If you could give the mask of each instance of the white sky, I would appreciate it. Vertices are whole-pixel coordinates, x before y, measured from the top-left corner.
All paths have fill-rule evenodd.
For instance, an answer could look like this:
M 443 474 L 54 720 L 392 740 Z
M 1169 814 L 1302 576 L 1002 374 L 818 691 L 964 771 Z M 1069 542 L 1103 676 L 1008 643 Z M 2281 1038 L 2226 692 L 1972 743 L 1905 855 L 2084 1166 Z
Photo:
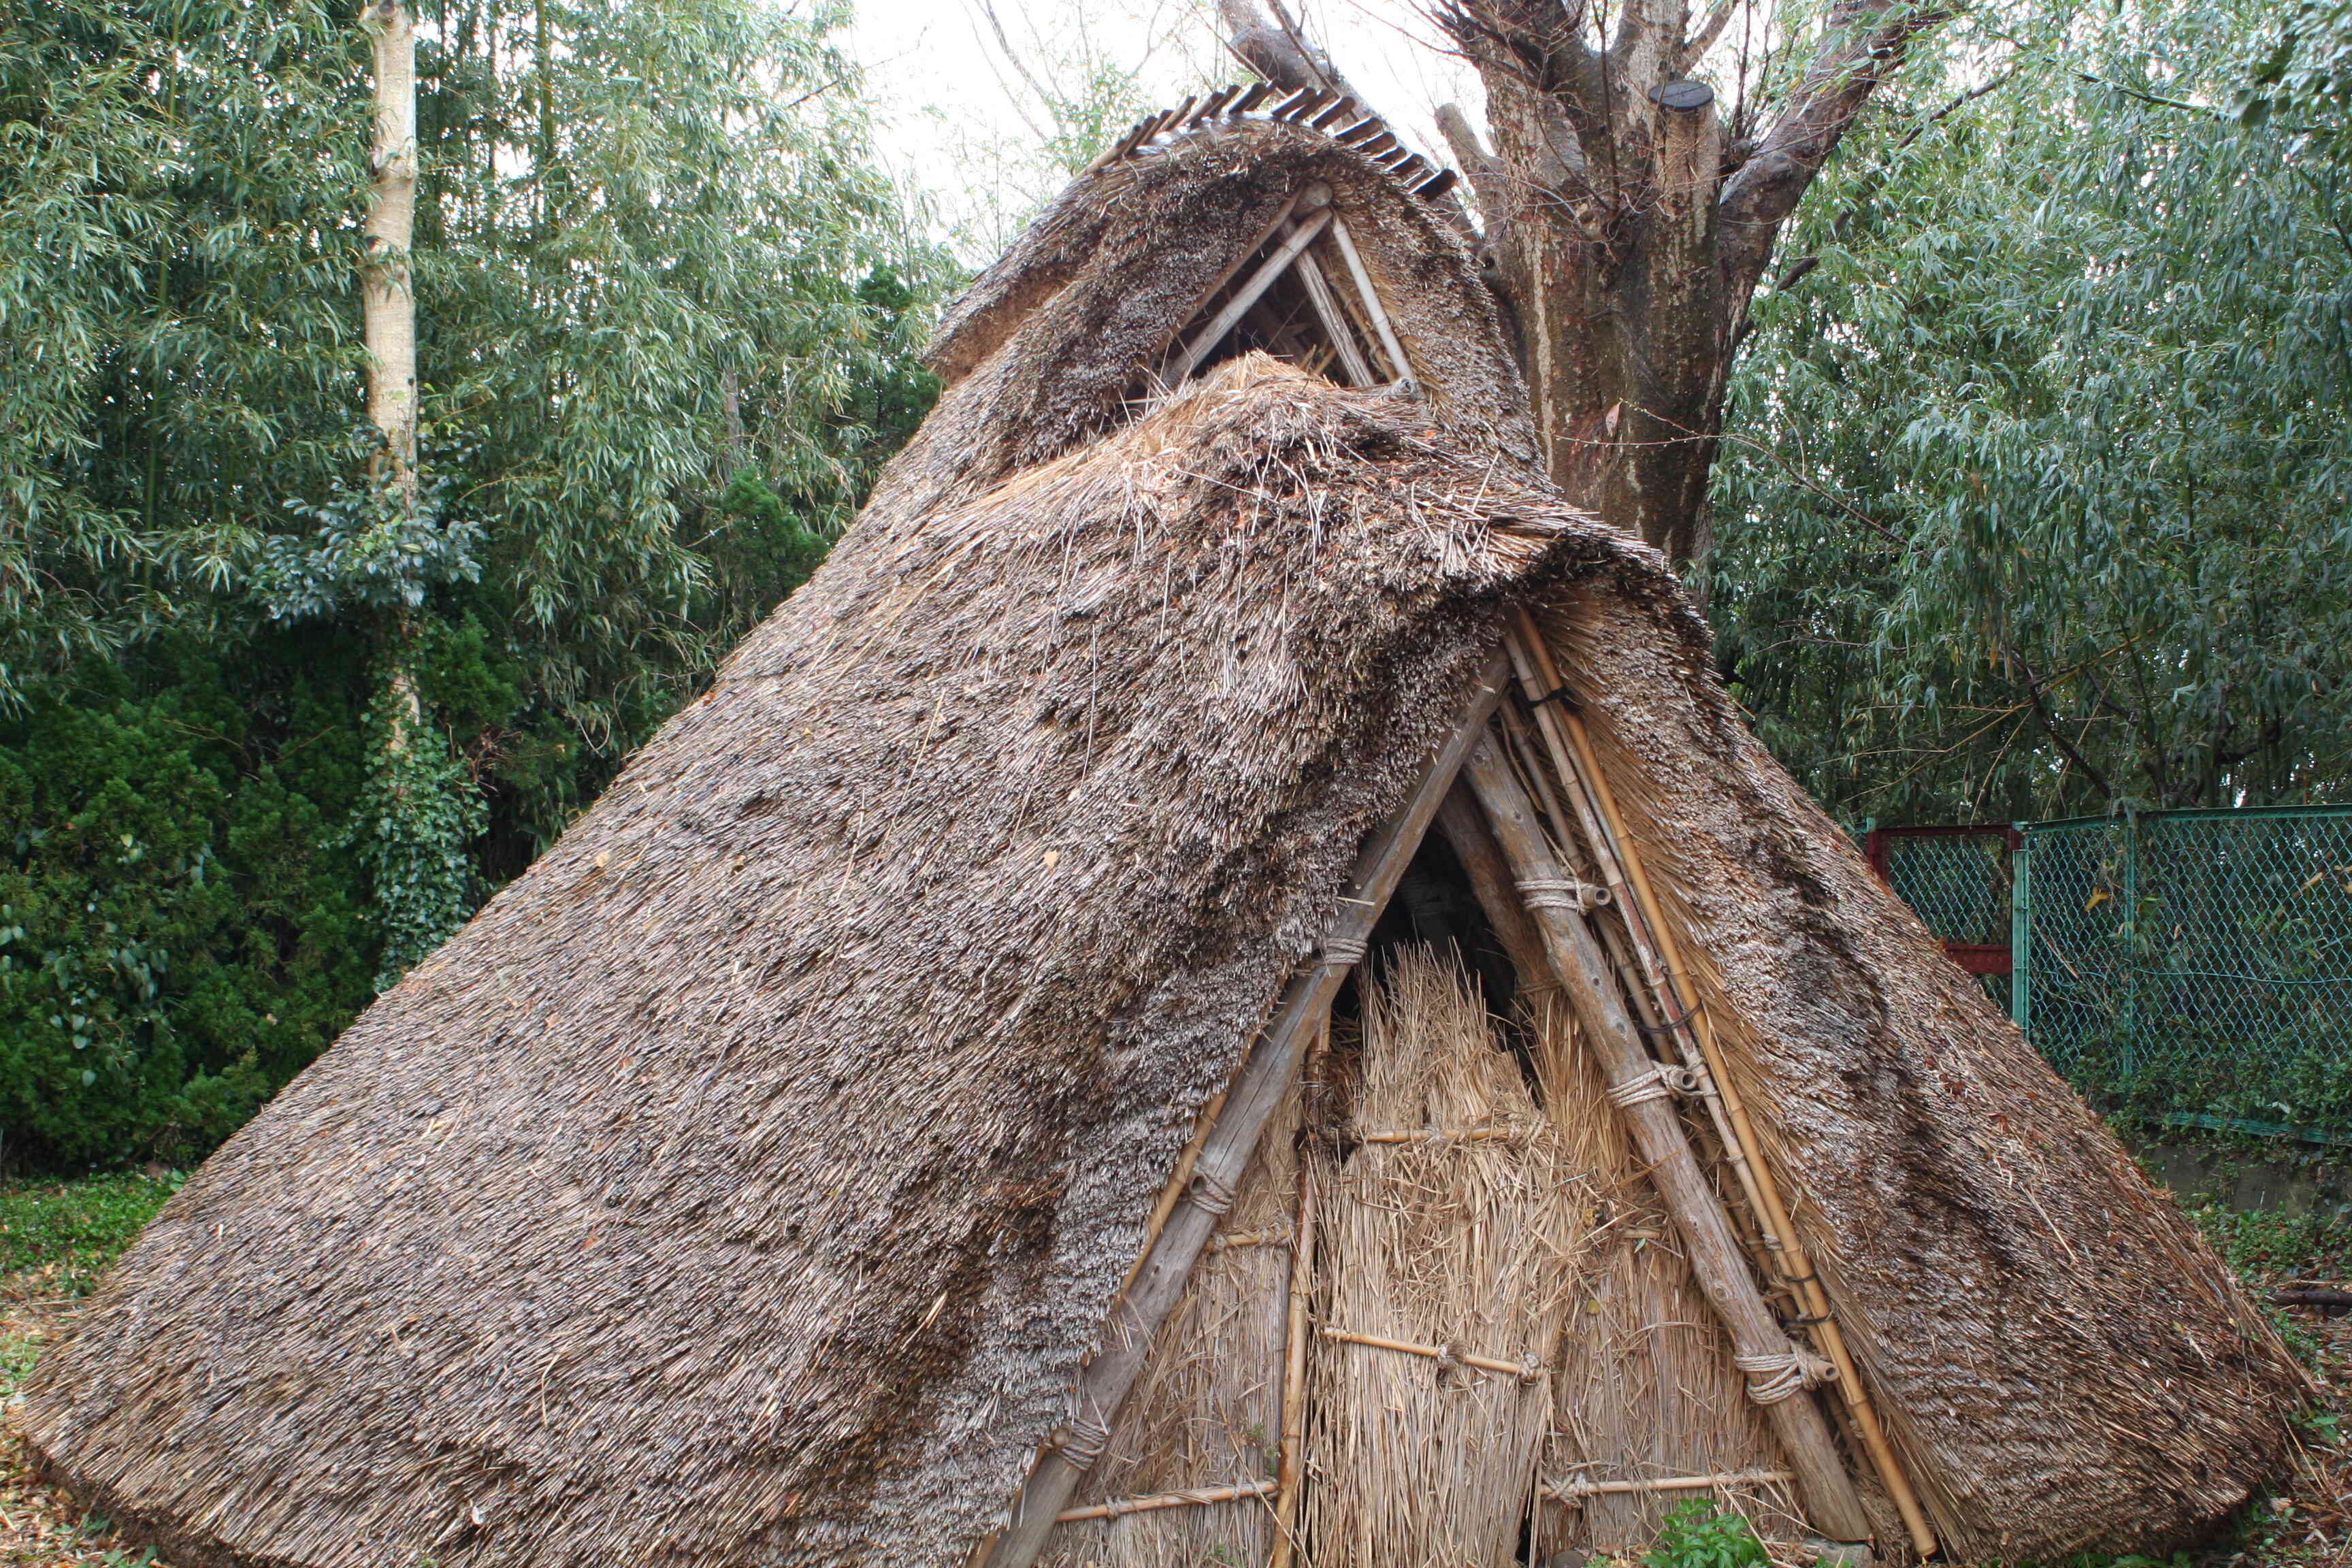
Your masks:
M 936 227 L 971 262 L 985 261 L 1003 247 L 1022 217 L 1062 182 L 1036 161 L 1038 105 L 1000 48 L 978 0 L 858 0 L 848 46 L 865 68 L 881 153 L 903 186 L 928 198 Z M 1139 76 L 1149 107 L 1171 107 L 1202 82 L 1244 79 L 1216 38 L 1213 0 L 995 0 L 998 16 L 1030 72 L 1067 87 L 1081 78 L 1087 63 Z M 1459 100 L 1476 124 L 1481 119 L 1476 79 L 1467 64 L 1425 41 L 1435 36 L 1412 0 L 1293 0 L 1293 7 L 1373 107 L 1433 162 L 1451 163 L 1431 117 L 1439 103 Z

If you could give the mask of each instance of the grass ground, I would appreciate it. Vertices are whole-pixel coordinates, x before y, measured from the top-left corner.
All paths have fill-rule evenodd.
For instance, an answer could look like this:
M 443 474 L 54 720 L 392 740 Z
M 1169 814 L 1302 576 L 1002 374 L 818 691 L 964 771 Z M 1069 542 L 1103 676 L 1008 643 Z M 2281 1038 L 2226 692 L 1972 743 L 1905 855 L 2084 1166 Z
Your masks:
M 147 1554 L 122 1547 L 104 1519 L 92 1518 L 30 1475 L 12 1423 L 16 1390 L 44 1347 L 61 1332 L 73 1308 L 178 1183 L 176 1176 L 128 1175 L 70 1183 L 0 1183 L 0 1415 L 9 1426 L 0 1436 L 0 1568 L 165 1568 Z M 2277 1314 L 2284 1333 L 2324 1389 L 2306 1426 L 2303 1464 L 2283 1490 L 2249 1509 L 2229 1539 L 2165 1564 L 2143 1559 L 2084 1558 L 2061 1568 L 2352 1568 L 2352 1441 L 2337 1445 L 2338 1425 L 2352 1439 L 2352 1316 L 2330 1320 L 2299 1310 Z M 2192 1214 L 2259 1300 L 2288 1283 L 2345 1287 L 2352 1279 L 2352 1224 L 2315 1216 L 2245 1214 L 2208 1206 Z
M 8 1410 L 8 1429 L 0 1435 L 0 1568 L 120 1568 L 153 1562 L 149 1554 L 122 1548 L 105 1520 L 90 1517 L 29 1474 L 12 1423 L 17 1388 L 45 1346 L 60 1333 L 73 1306 L 95 1287 L 110 1264 L 178 1184 L 177 1176 L 131 1174 L 75 1183 L 0 1183 L 0 1404 Z

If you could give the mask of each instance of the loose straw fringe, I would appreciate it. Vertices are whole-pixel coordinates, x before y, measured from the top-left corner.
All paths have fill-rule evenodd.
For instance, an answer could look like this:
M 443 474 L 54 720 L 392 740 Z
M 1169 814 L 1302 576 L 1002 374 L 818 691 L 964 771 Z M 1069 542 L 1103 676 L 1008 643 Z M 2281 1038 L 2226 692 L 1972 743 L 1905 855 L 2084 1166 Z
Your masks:
M 1318 1325 L 1317 1331 L 1323 1337 L 1339 1342 L 1453 1363 L 1490 1373 L 1515 1377 L 1523 1383 L 1532 1384 L 1542 1380 L 1549 1369 L 1532 1357 L 1522 1363 L 1511 1363 L 1500 1359 L 1457 1352 L 1449 1346 L 1435 1346 L 1405 1342 Z
M 1574 1503 L 1590 1497 L 1603 1495 L 1630 1495 L 1687 1490 L 1696 1490 L 1788 1483 L 1794 1479 L 1791 1472 L 1781 1470 L 1750 1470 L 1710 1475 L 1664 1478 L 1643 1480 L 1546 1482 L 1542 1489 L 1546 1496 L 1562 1502 Z
M 1056 1523 L 1110 1519 L 1174 1508 L 1268 1497 L 1276 1492 L 1278 1484 L 1267 1479 L 1131 1498 L 1065 1510 L 1055 1516 Z

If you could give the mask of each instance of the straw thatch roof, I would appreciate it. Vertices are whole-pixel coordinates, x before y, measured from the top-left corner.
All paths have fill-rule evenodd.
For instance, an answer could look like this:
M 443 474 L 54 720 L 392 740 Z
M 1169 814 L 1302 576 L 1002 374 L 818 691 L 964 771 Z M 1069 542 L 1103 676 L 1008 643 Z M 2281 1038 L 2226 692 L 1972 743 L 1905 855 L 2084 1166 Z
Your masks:
M 1357 846 L 1412 790 L 1516 601 L 1538 607 L 1637 818 L 1633 831 L 1705 960 L 1700 979 L 1879 1400 L 1956 1555 L 2164 1542 L 2207 1525 L 2278 1464 L 2293 1372 L 2193 1234 L 1748 735 L 1710 672 L 1706 632 L 1654 553 L 1570 510 L 1540 480 L 1491 309 L 1444 218 L 1304 129 L 1218 126 L 1090 174 L 951 319 L 941 349 L 955 384 L 836 553 L 540 862 L 365 1016 L 170 1203 L 33 1384 L 25 1419 L 47 1466 L 188 1565 L 958 1563 L 1002 1513 L 1063 1405 L 1181 1145 L 1330 916 Z M 1291 182 L 1328 180 L 1391 291 L 1423 394 L 1348 391 L 1254 358 L 1129 420 L 1132 382 Z

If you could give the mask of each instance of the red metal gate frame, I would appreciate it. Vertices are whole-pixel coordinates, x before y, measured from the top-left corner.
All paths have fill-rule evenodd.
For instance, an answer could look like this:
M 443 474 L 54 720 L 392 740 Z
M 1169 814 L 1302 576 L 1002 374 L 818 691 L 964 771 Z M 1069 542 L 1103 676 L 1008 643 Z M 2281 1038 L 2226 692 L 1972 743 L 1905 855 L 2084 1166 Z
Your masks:
M 1958 826 L 1873 828 L 1865 835 L 1864 854 L 1880 880 L 1893 890 L 1888 865 L 1888 840 L 1900 837 L 2000 837 L 2014 858 L 2021 848 L 2021 835 L 2015 827 L 2003 825 Z M 1945 942 L 1940 944 L 1948 955 L 1971 974 L 2006 976 L 2012 973 L 2012 956 L 2010 945 Z

